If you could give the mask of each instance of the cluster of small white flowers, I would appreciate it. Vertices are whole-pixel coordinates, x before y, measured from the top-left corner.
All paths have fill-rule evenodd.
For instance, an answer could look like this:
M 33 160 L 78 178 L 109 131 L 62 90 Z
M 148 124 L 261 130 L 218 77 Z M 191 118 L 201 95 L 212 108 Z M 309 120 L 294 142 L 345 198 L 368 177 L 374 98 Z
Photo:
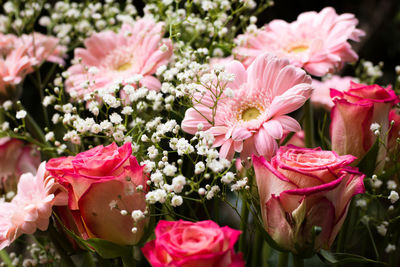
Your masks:
M 234 191 L 238 191 L 243 189 L 247 189 L 248 187 L 247 182 L 248 184 L 248 179 L 249 178 L 245 177 L 239 180 L 234 184 L 231 186 L 231 190 Z
M 103 30 L 107 27 L 119 25 L 125 22 L 132 22 L 137 14 L 137 11 L 131 0 L 126 1 L 126 4 L 123 10 L 118 2 L 108 0 L 104 3 L 98 2 L 94 3 L 88 2 L 79 2 L 59 1 L 52 5 L 48 3 L 44 4 L 45 8 L 51 16 L 42 16 L 39 21 L 40 25 L 45 27 L 56 36 L 61 39 L 62 44 L 68 44 L 72 42 L 81 41 L 88 36 L 97 31 Z
M 364 61 L 366 62 L 363 62 L 363 67 L 365 71 L 365 72 L 369 77 L 378 78 L 382 76 L 383 74 L 382 70 L 381 70 L 383 66 L 383 62 L 381 62 L 377 65 L 374 66 L 372 62 L 368 61 Z
M 40 13 L 42 9 L 42 5 L 46 2 L 42 0 L 40 1 L 8 1 L 3 3 L 2 7 L 5 14 L 0 14 L 0 32 L 7 32 L 10 28 L 17 32 L 23 32 L 23 30 L 27 25 L 26 21 L 31 21 L 35 19 Z
M 164 203 L 165 202 L 167 197 L 167 193 L 165 190 L 161 189 L 156 189 L 156 190 L 148 192 L 146 195 L 146 201 L 150 204 L 154 204 L 158 202 L 160 203 Z

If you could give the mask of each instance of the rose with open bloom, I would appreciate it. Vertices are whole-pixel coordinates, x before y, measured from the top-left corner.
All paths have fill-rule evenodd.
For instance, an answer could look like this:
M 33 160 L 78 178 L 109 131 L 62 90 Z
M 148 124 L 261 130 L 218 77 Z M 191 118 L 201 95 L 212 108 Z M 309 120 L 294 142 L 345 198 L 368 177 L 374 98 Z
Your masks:
M 346 62 L 352 62 L 357 60 L 358 56 L 352 49 L 347 40 L 359 41 L 359 38 L 364 35 L 364 32 L 356 28 L 358 21 L 352 14 L 347 14 L 338 15 L 333 8 L 327 7 L 319 12 L 306 12 L 299 15 L 296 21 L 289 23 L 282 20 L 274 20 L 255 32 L 249 32 L 239 36 L 236 41 L 240 44 L 234 49 L 234 53 L 239 60 L 243 61 L 245 66 L 249 66 L 255 59 L 258 54 L 267 52 L 272 53 L 281 58 L 289 59 L 291 63 L 303 68 L 309 73 L 316 76 L 322 76 L 338 69 Z
M 324 151 L 319 148 L 300 148 L 290 145 L 286 147 L 280 147 L 275 157 L 269 162 L 262 157 L 253 156 L 253 161 L 258 189 L 263 220 L 265 229 L 276 242 L 283 248 L 304 256 L 309 255 L 322 248 L 328 249 L 333 242 L 345 219 L 350 202 L 353 196 L 365 191 L 363 183 L 364 175 L 358 172 L 356 168 L 347 166 L 356 158 L 350 155 L 338 156 L 334 151 Z M 313 230 L 319 226 L 321 231 L 313 236 Z
M 36 175 L 36 170 L 40 163 L 40 153 L 32 146 L 24 145 L 23 141 L 17 139 L 6 137 L 0 139 L 0 190 L 8 191 L 15 189 L 18 182 L 19 177 L 24 173 L 29 172 Z
M 268 158 L 274 154 L 278 146 L 275 139 L 280 139 L 286 131 L 301 131 L 299 123 L 294 119 L 286 115 L 302 106 L 312 93 L 311 78 L 301 69 L 289 64 L 287 60 L 277 58 L 271 55 L 265 54 L 260 56 L 246 69 L 239 61 L 232 61 L 226 65 L 225 71 L 235 75 L 235 81 L 227 83 L 226 88 L 230 88 L 235 94 L 229 98 L 224 92 L 218 101 L 215 116 L 211 108 L 216 101 L 213 93 L 208 89 L 204 95 L 200 94 L 194 96 L 197 102 L 194 107 L 187 110 L 182 125 L 182 130 L 194 135 L 198 130 L 198 125 L 203 123 L 203 129 L 215 136 L 214 147 L 220 147 L 220 158 L 232 159 L 235 151 L 241 153 L 241 158 L 246 159 L 253 154 L 262 155 Z
M 350 86 L 351 81 L 355 81 L 358 79 L 349 76 L 343 77 L 338 76 L 333 74 L 333 76 L 323 81 L 320 81 L 313 79 L 312 84 L 315 88 L 311 97 L 311 101 L 315 107 L 321 107 L 328 111 L 330 111 L 334 105 L 334 104 L 330 96 L 330 89 L 333 88 L 339 91 L 347 90 Z
M 226 226 L 221 228 L 214 222 L 209 220 L 196 222 L 195 223 L 181 220 L 177 221 L 165 221 L 161 220 L 155 229 L 155 233 L 156 239 L 145 244 L 141 250 L 153 267 L 201 267 L 205 266 L 214 267 L 243 267 L 244 265 L 241 254 L 235 254 L 234 245 L 238 239 L 240 231 L 232 229 Z
M 135 234 L 131 232 L 134 225 L 132 217 L 121 215 L 120 210 L 125 210 L 130 213 L 135 210 L 145 211 L 146 206 L 145 197 L 147 177 L 143 173 L 143 166 L 139 165 L 132 153 L 131 143 L 127 143 L 120 147 L 113 143 L 105 147 L 101 145 L 84 152 L 78 154 L 74 157 L 70 156 L 52 159 L 47 163 L 46 168 L 57 181 L 68 189 L 68 206 L 70 213 L 65 212 L 60 216 L 67 221 L 66 225 L 77 231 L 83 238 L 99 238 L 123 245 L 129 245 L 136 244 L 142 236 L 146 219 L 138 222 L 136 226 L 138 230 Z M 137 190 L 138 185 L 143 187 L 142 191 Z
M 67 205 L 67 194 L 62 186 L 56 183 L 52 177 L 46 176 L 45 161 L 38 168 L 36 176 L 30 173 L 22 174 L 19 180 L 17 195 L 13 198 L 11 202 L 0 202 L 0 250 L 9 245 L 22 234 L 33 234 L 38 229 L 43 231 L 47 229 L 52 211 L 53 205 Z
M 152 90 L 159 90 L 161 83 L 153 75 L 159 66 L 166 65 L 173 52 L 171 40 L 162 38 L 164 34 L 164 23 L 161 22 L 157 23 L 148 18 L 137 20 L 133 26 L 127 23 L 123 24 L 119 32 L 105 31 L 94 34 L 83 42 L 86 48 L 79 48 L 75 49 L 75 64 L 68 69 L 69 77 L 66 82 L 66 89 L 69 93 L 73 93 L 82 98 L 84 95 L 109 86 L 117 80 L 123 81 L 136 75 L 142 75 L 143 77 L 140 81 L 140 85 Z
M 375 142 L 377 135 L 386 145 L 387 139 L 387 133 L 389 125 L 389 112 L 393 105 L 399 101 L 395 93 L 390 87 L 384 88 L 378 85 L 364 85 L 351 82 L 349 89 L 343 92 L 331 88 L 331 96 L 335 105 L 331 111 L 331 120 L 330 131 L 332 143 L 332 149 L 340 155 L 351 154 L 358 158 L 355 163 L 359 162 Z M 377 162 L 379 169 L 383 166 L 386 153 L 386 148 L 382 145 L 378 152 Z

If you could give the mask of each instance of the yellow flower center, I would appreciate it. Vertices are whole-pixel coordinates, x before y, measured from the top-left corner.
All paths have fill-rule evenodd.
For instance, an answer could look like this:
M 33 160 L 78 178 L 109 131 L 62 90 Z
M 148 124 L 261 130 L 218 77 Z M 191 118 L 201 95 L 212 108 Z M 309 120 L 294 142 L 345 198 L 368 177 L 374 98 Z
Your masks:
M 249 121 L 255 119 L 257 119 L 260 114 L 261 116 L 261 113 L 258 108 L 253 107 L 249 107 L 251 108 L 248 108 L 242 112 L 241 117 L 243 121 Z
M 129 62 L 122 64 L 117 67 L 116 70 L 119 71 L 124 71 L 132 67 L 132 64 Z
M 308 50 L 309 47 L 306 45 L 299 45 L 292 47 L 288 49 L 288 52 L 291 53 L 300 53 L 305 51 Z

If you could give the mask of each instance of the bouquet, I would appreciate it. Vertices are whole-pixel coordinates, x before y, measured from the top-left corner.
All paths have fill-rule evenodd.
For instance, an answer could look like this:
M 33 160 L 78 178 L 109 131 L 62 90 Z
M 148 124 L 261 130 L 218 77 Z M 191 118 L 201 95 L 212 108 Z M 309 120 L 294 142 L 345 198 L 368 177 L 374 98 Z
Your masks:
M 155 0 L 134 3 L 130 1 L 64 1 L 52 2 L 40 1 L 8 1 L 3 4 L 0 22 L 0 246 L 1 266 L 192 266 L 229 267 L 258 266 L 342 266 L 346 264 L 399 266 L 400 260 L 398 256 L 400 212 L 398 187 L 400 162 L 399 78 L 391 85 L 382 84 L 382 65 L 359 59 L 356 46 L 368 32 L 360 28 L 356 17 L 349 13 L 339 13 L 332 7 L 302 13 L 292 22 L 275 18 L 264 24 L 257 22 L 274 3 L 270 0 L 203 1 Z

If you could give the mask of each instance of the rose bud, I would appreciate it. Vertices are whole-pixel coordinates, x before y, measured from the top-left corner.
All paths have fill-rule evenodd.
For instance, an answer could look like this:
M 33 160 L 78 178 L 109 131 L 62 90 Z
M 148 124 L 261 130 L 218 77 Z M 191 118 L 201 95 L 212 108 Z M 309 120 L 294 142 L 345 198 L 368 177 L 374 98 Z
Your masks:
M 332 88 L 330 94 L 332 99 L 335 104 L 331 112 L 331 120 L 330 131 L 332 142 L 332 150 L 340 155 L 353 154 L 357 159 L 354 164 L 359 163 L 374 143 L 378 135 L 385 145 L 387 141 L 388 121 L 389 112 L 393 105 L 398 102 L 398 98 L 393 90 L 375 85 L 364 85 L 351 82 L 350 87 L 347 91 L 341 92 Z M 378 170 L 382 168 L 386 154 L 386 149 L 382 145 L 378 152 L 377 160 Z M 373 129 L 372 124 L 376 125 L 380 129 Z
M 345 219 L 351 199 L 354 195 L 365 192 L 363 181 L 365 175 L 358 172 L 356 168 L 347 166 L 355 159 L 352 155 L 338 156 L 334 151 L 324 151 L 319 148 L 312 149 L 306 148 L 300 148 L 290 145 L 286 147 L 280 147 L 276 155 L 268 162 L 262 157 L 253 156 L 253 161 L 260 200 L 261 211 L 265 229 L 278 245 L 297 254 L 309 256 L 322 248 L 327 249 L 331 246 Z

